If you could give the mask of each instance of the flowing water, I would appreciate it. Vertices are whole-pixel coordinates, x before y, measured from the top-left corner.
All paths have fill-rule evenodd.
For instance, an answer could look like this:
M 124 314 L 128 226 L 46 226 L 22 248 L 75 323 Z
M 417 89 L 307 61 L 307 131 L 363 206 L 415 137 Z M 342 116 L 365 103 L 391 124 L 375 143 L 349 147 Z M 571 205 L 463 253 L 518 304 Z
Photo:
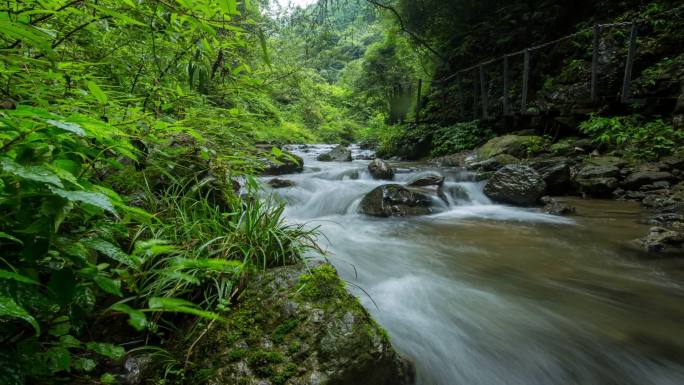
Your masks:
M 319 225 L 327 238 L 320 241 L 330 252 L 328 257 L 377 321 L 388 330 L 397 349 L 416 364 L 418 385 L 609 385 L 684 384 L 684 264 L 681 259 L 648 259 L 626 244 L 648 230 L 640 221 L 646 216 L 637 205 L 624 202 L 572 200 L 578 211 L 572 218 L 546 215 L 537 210 L 510 207 L 491 203 L 482 193 L 482 184 L 471 182 L 463 170 L 442 170 L 449 186 L 461 186 L 469 197 L 455 196 L 441 213 L 426 217 L 377 219 L 356 213 L 362 196 L 384 182 L 372 180 L 366 171 L 367 161 L 324 163 L 314 160 L 330 146 L 310 146 L 306 150 L 295 146 L 294 151 L 305 158 L 305 173 L 283 177 L 295 181 L 296 187 L 274 191 L 288 202 L 288 220 Z M 418 164 L 398 163 L 397 183 L 428 167 Z M 355 147 L 354 155 L 363 153 Z

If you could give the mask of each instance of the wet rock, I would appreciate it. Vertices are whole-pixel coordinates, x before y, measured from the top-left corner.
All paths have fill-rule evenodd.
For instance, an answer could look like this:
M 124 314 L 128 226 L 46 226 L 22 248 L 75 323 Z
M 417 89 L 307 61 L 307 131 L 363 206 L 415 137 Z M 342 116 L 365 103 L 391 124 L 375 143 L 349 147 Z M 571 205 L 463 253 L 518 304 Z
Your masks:
M 449 155 L 431 159 L 428 163 L 437 167 L 461 167 L 464 165 L 467 154 L 465 153 L 460 153 L 458 154 Z
M 684 232 L 680 231 L 672 230 L 662 227 L 652 227 L 650 230 L 648 235 L 640 241 L 646 251 L 662 253 L 680 253 L 684 252 Z M 679 255 L 684 256 L 684 253 Z
M 557 158 L 541 159 L 530 162 L 528 165 L 537 171 L 543 178 L 546 184 L 548 194 L 561 195 L 567 193 L 571 185 L 571 163 L 568 158 L 559 157 Z
M 650 192 L 669 189 L 671 186 L 670 182 L 666 181 L 657 181 L 652 184 L 642 185 L 639 189 L 639 191 L 646 192 Z
M 504 167 L 495 173 L 485 186 L 484 193 L 490 198 L 496 201 L 506 203 L 525 206 L 536 204 L 544 193 L 546 189 L 546 185 L 543 179 L 539 173 L 529 166 L 517 165 L 509 165 Z
M 375 159 L 368 165 L 368 169 L 371 175 L 374 179 L 385 180 L 391 180 L 394 178 L 395 172 L 393 168 L 387 163 L 380 159 Z
M 468 169 L 477 171 L 486 172 L 494 172 L 507 165 L 512 164 L 519 164 L 520 160 L 512 155 L 504 154 L 500 154 L 488 159 L 482 161 L 473 163 L 468 166 Z
M 440 174 L 436 172 L 431 171 L 427 171 L 418 174 L 409 179 L 405 184 L 410 187 L 414 187 L 441 186 L 444 182 L 445 178 Z
M 643 192 L 637 191 L 628 191 L 623 194 L 623 198 L 629 200 L 643 200 L 646 196 L 647 195 Z
M 668 182 L 672 181 L 676 178 L 669 172 L 655 171 L 640 171 L 631 174 L 622 182 L 622 186 L 627 189 L 638 189 L 645 185 L 652 184 L 663 181 Z
M 542 137 L 534 136 L 503 135 L 505 136 L 496 137 L 490 140 L 476 151 L 476 155 L 478 159 L 485 160 L 500 154 L 507 154 L 519 158 L 527 157 L 528 147 L 531 142 L 542 141 Z
M 570 204 L 564 203 L 552 198 L 547 196 L 542 198 L 541 200 L 544 205 L 543 211 L 548 214 L 562 216 L 571 215 L 576 213 L 576 208 Z
M 618 169 L 625 167 L 628 163 L 623 159 L 619 157 L 611 156 L 597 156 L 586 159 L 585 162 L 588 165 L 602 167 L 614 167 Z
M 268 183 L 272 188 L 277 189 L 286 188 L 295 186 L 295 184 L 293 181 L 284 179 L 274 178 L 276 179 L 271 179 Z
M 373 156 L 371 155 L 367 155 L 361 154 L 353 157 L 353 160 L 372 160 L 377 159 Z
M 373 190 L 364 197 L 360 204 L 360 212 L 367 215 L 379 217 L 405 216 L 426 215 L 430 214 L 434 212 L 432 198 L 427 195 L 407 189 L 408 188 L 395 184 L 391 184 L 378 187 Z
M 299 173 L 303 171 L 304 162 L 302 158 L 294 154 L 283 150 L 281 155 L 275 157 L 271 156 L 264 156 L 260 159 L 263 165 L 262 175 L 270 176 L 271 175 L 281 175 Z
M 611 194 L 619 185 L 620 169 L 612 164 L 589 164 L 580 169 L 580 170 L 574 179 L 579 186 L 580 191 L 591 196 L 604 197 L 610 196 Z
M 646 223 L 652 225 L 663 227 L 669 227 L 674 225 L 675 223 L 684 222 L 684 215 L 676 213 L 662 213 L 654 216 L 647 220 Z
M 680 170 L 684 170 L 684 156 L 671 156 L 664 158 L 661 162 L 663 165 L 663 169 L 669 170 L 676 169 Z
M 252 279 L 241 295 L 242 301 L 224 315 L 226 321 L 214 323 L 194 349 L 193 360 L 201 368 L 209 368 L 207 384 L 330 385 L 361 384 L 376 385 L 411 385 L 414 380 L 413 366 L 395 352 L 386 333 L 371 317 L 355 298 L 345 290 L 345 285 L 330 264 L 309 267 L 300 265 L 271 269 Z
M 347 162 L 352 161 L 352 154 L 350 150 L 346 147 L 342 145 L 338 145 L 327 153 L 319 155 L 317 158 L 318 161 L 322 161 L 327 162 L 331 161 L 336 162 Z
M 493 176 L 495 172 L 480 172 L 475 175 L 475 181 L 480 182 L 485 181 L 489 179 Z
M 152 374 L 153 366 L 153 360 L 151 356 L 147 355 L 130 355 L 125 359 L 123 367 L 124 372 L 121 378 L 122 382 L 127 385 L 139 385 L 144 384 L 148 376 Z
M 234 179 L 230 179 L 231 189 L 232 187 L 233 192 L 238 193 L 240 192 L 242 187 L 240 182 L 238 180 Z
M 578 149 L 585 153 L 590 153 L 597 149 L 596 143 L 592 140 L 587 138 L 581 138 L 574 141 L 573 146 L 574 149 Z

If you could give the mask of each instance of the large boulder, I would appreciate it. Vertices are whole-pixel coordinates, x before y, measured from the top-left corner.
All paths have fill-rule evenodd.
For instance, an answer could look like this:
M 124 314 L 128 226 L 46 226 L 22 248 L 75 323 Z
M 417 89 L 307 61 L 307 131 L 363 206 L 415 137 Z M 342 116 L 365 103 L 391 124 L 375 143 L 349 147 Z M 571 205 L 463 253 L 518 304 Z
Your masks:
M 568 192 L 571 184 L 571 163 L 567 158 L 559 157 L 557 158 L 553 158 L 537 160 L 529 163 L 528 165 L 536 170 L 541 175 L 545 182 L 547 187 L 547 194 L 562 195 Z
M 470 164 L 468 167 L 468 169 L 476 171 L 485 172 L 492 172 L 497 171 L 501 168 L 507 165 L 512 164 L 519 164 L 520 160 L 512 155 L 504 154 L 500 154 L 488 159 Z
M 298 265 L 268 270 L 253 278 L 239 297 L 244 299 L 224 315 L 225 321 L 212 323 L 203 337 L 196 340 L 192 360 L 208 373 L 207 384 L 281 385 L 285 384 L 352 385 L 356 384 L 377 385 L 409 385 L 413 383 L 413 367 L 395 352 L 386 333 L 371 317 L 355 297 L 348 293 L 333 267 L 327 264 L 309 267 Z
M 407 186 L 412 187 L 442 186 L 445 180 L 445 177 L 437 172 L 433 171 L 426 171 L 417 174 L 409 179 L 406 183 Z
M 544 141 L 540 136 L 528 136 L 506 135 L 504 136 L 496 137 L 490 140 L 476 151 L 477 158 L 481 160 L 485 160 L 500 154 L 507 154 L 518 158 L 522 158 L 528 156 L 528 148 L 531 143 Z
M 338 145 L 330 151 L 324 154 L 319 155 L 317 158 L 318 161 L 331 162 L 331 161 L 336 162 L 348 162 L 352 161 L 352 152 L 346 147 L 342 145 Z
M 620 170 L 617 166 L 610 164 L 589 164 L 582 167 L 575 177 L 575 181 L 578 185 L 580 191 L 591 196 L 604 197 L 610 196 L 614 190 L 619 186 Z
M 381 185 L 365 195 L 360 204 L 360 212 L 367 215 L 379 217 L 405 216 L 426 215 L 433 213 L 433 201 L 430 196 L 414 191 L 408 189 L 400 185 L 395 184 Z
M 653 184 L 662 181 L 671 182 L 675 180 L 675 178 L 671 173 L 662 171 L 637 171 L 627 176 L 623 182 L 622 181 L 622 186 L 626 189 L 633 190 L 637 190 L 643 186 Z
M 368 166 L 369 172 L 374 179 L 385 180 L 391 180 L 394 178 L 395 172 L 393 168 L 381 159 L 374 159 Z
M 270 155 L 265 155 L 260 158 L 263 166 L 262 175 L 269 176 L 281 175 L 299 173 L 303 171 L 304 162 L 302 158 L 290 152 L 282 150 L 278 156 Z
M 546 186 L 544 180 L 539 173 L 529 166 L 517 165 L 508 165 L 496 172 L 485 185 L 484 192 L 489 198 L 499 202 L 518 205 L 527 206 L 536 204 L 545 192 Z

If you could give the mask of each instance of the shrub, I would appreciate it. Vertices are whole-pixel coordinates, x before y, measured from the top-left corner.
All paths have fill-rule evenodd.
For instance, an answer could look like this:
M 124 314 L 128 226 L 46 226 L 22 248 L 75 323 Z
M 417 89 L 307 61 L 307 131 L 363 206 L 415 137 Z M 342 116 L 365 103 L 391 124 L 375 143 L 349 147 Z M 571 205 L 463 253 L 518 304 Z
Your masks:
M 433 145 L 432 156 L 440 156 L 473 149 L 481 145 L 494 136 L 494 133 L 489 129 L 481 126 L 479 120 L 468 122 L 460 123 L 450 126 L 439 128 L 434 135 L 433 140 Z
M 684 132 L 675 130 L 672 125 L 660 120 L 647 121 L 639 115 L 635 115 L 611 117 L 603 117 L 593 114 L 588 120 L 580 124 L 580 131 L 588 135 L 599 144 L 613 145 L 622 150 L 628 155 L 638 159 L 655 160 L 663 156 L 672 154 L 684 141 Z

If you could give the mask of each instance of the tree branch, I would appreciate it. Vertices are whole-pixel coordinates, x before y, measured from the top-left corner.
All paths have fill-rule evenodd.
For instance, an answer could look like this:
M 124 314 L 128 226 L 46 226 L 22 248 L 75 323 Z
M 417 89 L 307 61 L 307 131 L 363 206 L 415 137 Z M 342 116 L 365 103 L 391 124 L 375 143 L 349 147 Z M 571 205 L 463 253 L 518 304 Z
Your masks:
M 368 2 L 380 8 L 388 11 L 392 13 L 397 20 L 399 24 L 401 30 L 407 34 L 413 39 L 427 49 L 433 54 L 442 60 L 446 62 L 447 58 L 443 56 L 430 46 L 428 42 L 415 33 L 407 29 L 404 22 L 402 17 L 396 9 L 390 5 L 384 4 L 376 0 L 365 0 Z

